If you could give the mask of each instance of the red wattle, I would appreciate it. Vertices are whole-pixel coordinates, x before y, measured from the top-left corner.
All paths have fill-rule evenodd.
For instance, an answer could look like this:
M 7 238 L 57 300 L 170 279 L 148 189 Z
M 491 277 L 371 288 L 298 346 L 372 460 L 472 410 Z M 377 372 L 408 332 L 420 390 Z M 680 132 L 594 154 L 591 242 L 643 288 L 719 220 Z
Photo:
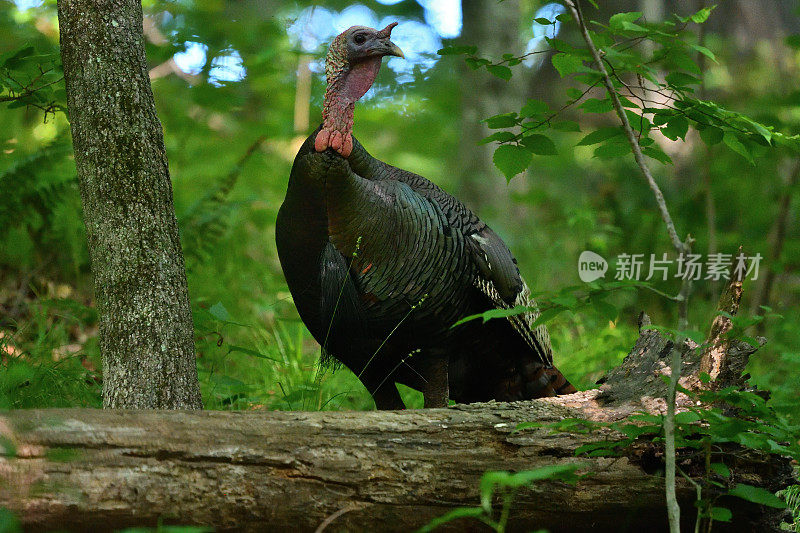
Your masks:
M 335 131 L 331 133 L 330 142 L 330 147 L 337 151 L 340 151 L 342 146 L 342 135 L 340 131 Z
M 327 149 L 329 145 L 330 132 L 331 131 L 323 128 L 318 133 L 315 139 L 315 149 L 317 152 L 321 152 Z
M 348 70 L 343 70 L 333 79 L 329 78 L 329 83 L 323 106 L 323 127 L 315 139 L 315 150 L 319 152 L 332 148 L 345 157 L 349 157 L 353 147 L 352 134 L 354 103 L 367 92 L 372 85 L 380 68 L 382 58 L 378 56 L 366 59 L 355 64 Z

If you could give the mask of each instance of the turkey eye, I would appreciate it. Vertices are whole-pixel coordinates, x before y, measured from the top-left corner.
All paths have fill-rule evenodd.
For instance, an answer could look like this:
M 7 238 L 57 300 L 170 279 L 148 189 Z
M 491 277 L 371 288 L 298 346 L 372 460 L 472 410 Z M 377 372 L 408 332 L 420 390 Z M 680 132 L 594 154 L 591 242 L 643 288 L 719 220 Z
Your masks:
M 354 38 L 355 43 L 360 45 L 364 43 L 366 40 L 366 36 L 362 34 L 358 34 L 360 35 L 356 35 Z

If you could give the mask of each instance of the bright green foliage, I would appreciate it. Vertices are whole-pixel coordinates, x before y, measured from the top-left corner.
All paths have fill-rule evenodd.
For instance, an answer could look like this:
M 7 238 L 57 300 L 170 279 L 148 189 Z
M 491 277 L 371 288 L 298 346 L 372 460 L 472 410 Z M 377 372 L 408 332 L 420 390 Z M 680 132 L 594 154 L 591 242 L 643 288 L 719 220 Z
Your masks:
M 498 533 L 505 532 L 512 502 L 515 494 L 519 489 L 533 485 L 536 481 L 547 480 L 558 480 L 570 483 L 575 482 L 581 477 L 575 473 L 583 465 L 577 464 L 555 465 L 542 467 L 532 470 L 513 473 L 502 471 L 492 471 L 484 473 L 480 482 L 480 507 L 463 507 L 455 509 L 438 518 L 433 520 L 418 530 L 420 533 L 434 531 L 440 526 L 458 519 L 470 519 L 479 520 Z M 494 501 L 499 498 L 501 505 L 499 516 L 495 518 Z
M 769 454 L 800 459 L 800 445 L 796 437 L 800 429 L 769 407 L 762 397 L 752 392 L 738 390 L 732 387 L 715 392 L 709 391 L 695 392 L 680 388 L 680 391 L 703 405 L 675 414 L 676 443 L 682 463 L 708 464 L 704 477 L 705 495 L 697 501 L 699 519 L 729 521 L 732 515 L 729 509 L 714 505 L 723 496 L 734 496 L 757 504 L 780 508 L 786 507 L 788 503 L 766 489 L 734 481 L 732 466 L 736 461 L 737 450 L 732 445 Z M 624 422 L 600 423 L 575 418 L 565 419 L 554 424 L 524 423 L 517 426 L 516 431 L 537 427 L 546 427 L 558 432 L 590 434 L 602 428 L 609 428 L 617 432 L 618 438 L 605 438 L 583 445 L 576 450 L 576 455 L 585 455 L 591 457 L 624 456 L 629 446 L 649 442 L 661 446 L 663 442 L 663 415 L 640 414 L 628 417 Z
M 699 99 L 694 93 L 702 82 L 700 69 L 695 59 L 698 52 L 716 63 L 716 57 L 710 49 L 693 42 L 694 37 L 688 24 L 705 22 L 713 8 L 705 8 L 694 14 L 657 23 L 643 21 L 641 12 L 617 13 L 611 17 L 607 26 L 598 24 L 590 36 L 598 46 L 631 122 L 644 153 L 663 164 L 672 161 L 653 141 L 651 134 L 658 131 L 670 140 L 685 140 L 690 127 L 699 132 L 703 141 L 712 146 L 722 140 L 725 146 L 751 163 L 769 148 L 784 149 L 800 157 L 800 136 L 758 122 L 744 114 L 728 110 L 713 102 Z M 552 65 L 561 76 L 571 78 L 582 87 L 576 91 L 567 90 L 567 103 L 556 113 L 550 114 L 547 106 L 537 107 L 524 106 L 516 120 L 488 121 L 491 128 L 513 128 L 504 135 L 496 134 L 484 140 L 503 143 L 498 149 L 517 142 L 536 155 L 555 155 L 555 147 L 543 132 L 559 114 L 573 105 L 586 113 L 613 113 L 613 106 L 608 93 L 598 97 L 586 97 L 601 83 L 600 73 L 592 63 L 590 50 L 558 38 L 546 39 L 553 51 Z M 587 134 L 577 145 L 600 144 L 594 151 L 595 157 L 606 160 L 631 155 L 626 139 L 613 135 L 608 127 Z M 503 149 L 502 154 L 495 158 L 495 164 L 508 179 L 530 165 L 531 159 L 524 151 Z M 474 68 L 494 65 L 487 59 L 476 59 L 477 48 L 446 49 L 439 53 L 465 53 Z M 650 47 L 633 47 L 630 42 L 650 41 Z M 531 131 L 538 131 L 536 140 L 530 141 Z
M 779 491 L 777 495 L 785 501 L 792 514 L 793 522 L 792 526 L 795 531 L 800 531 L 800 485 L 793 485 L 781 491 Z

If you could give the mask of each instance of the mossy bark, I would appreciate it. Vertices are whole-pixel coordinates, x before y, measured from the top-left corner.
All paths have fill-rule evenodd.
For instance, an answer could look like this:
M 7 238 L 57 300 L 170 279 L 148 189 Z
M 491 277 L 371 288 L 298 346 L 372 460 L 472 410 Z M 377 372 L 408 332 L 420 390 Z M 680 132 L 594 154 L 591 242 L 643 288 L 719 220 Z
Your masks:
M 103 402 L 106 408 L 202 408 L 195 359 L 192 318 L 161 125 L 158 119 L 148 74 L 142 30 L 142 8 L 139 0 L 58 0 L 58 11 L 62 57 L 72 135 L 94 281 L 95 298 L 100 315 L 100 346 L 104 364 Z

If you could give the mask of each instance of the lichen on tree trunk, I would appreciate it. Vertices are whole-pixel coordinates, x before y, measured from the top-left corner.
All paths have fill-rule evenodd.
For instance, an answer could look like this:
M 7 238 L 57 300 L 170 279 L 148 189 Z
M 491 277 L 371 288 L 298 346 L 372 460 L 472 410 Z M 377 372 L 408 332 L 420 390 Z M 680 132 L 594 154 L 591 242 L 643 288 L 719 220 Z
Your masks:
M 161 125 L 157 117 L 147 69 L 142 29 L 142 8 L 139 0 L 58 0 L 58 12 L 62 57 L 72 135 L 94 281 L 94 291 L 100 318 L 100 346 L 104 364 L 103 402 L 106 407 L 145 408 L 201 408 L 196 368 L 191 311 Z

